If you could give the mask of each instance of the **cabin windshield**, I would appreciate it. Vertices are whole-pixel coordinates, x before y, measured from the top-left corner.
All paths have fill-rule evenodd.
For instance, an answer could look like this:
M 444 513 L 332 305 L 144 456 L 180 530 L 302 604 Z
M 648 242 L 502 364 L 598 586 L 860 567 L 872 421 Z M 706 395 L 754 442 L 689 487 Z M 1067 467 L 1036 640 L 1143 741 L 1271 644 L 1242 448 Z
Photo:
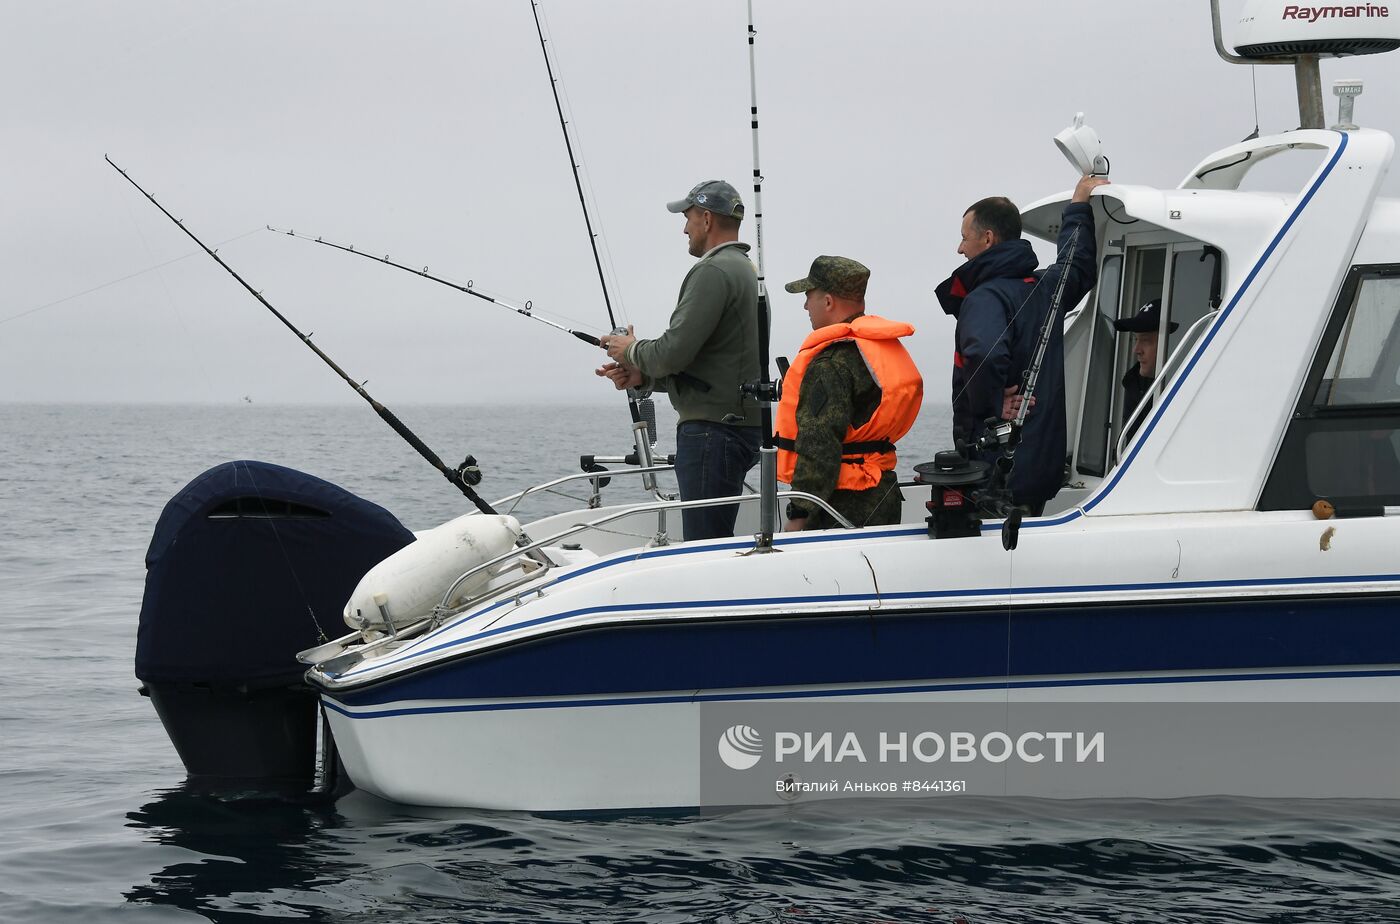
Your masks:
M 1321 498 L 1332 503 L 1338 510 L 1364 514 L 1400 504 L 1400 265 L 1353 267 L 1341 291 L 1311 371 L 1261 497 L 1259 509 L 1305 509 Z
M 1353 309 L 1348 316 L 1324 372 L 1317 399 L 1319 405 L 1327 407 L 1400 403 L 1400 296 L 1400 278 L 1377 277 L 1361 278 Z

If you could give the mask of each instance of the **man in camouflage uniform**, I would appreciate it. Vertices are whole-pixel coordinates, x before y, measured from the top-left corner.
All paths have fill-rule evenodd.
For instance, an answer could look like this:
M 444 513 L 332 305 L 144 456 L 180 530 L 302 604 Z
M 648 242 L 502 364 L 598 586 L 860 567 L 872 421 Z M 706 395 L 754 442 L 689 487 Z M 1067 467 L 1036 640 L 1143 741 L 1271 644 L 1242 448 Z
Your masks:
M 859 262 L 845 257 L 819 256 L 806 277 L 785 285 L 787 293 L 805 293 L 804 305 L 813 329 L 788 374 L 778 416 L 779 475 L 795 489 L 825 499 L 855 526 L 898 524 L 903 500 L 894 469 L 894 441 L 903 436 L 917 415 L 922 395 L 922 380 L 898 338 L 914 333 L 912 326 L 865 314 L 865 293 L 870 271 Z M 827 528 L 838 525 L 825 510 L 807 501 L 794 500 L 787 505 L 785 531 Z M 872 374 L 872 367 L 884 377 L 889 388 L 882 388 Z M 857 488 L 842 485 L 859 483 L 862 476 L 869 486 Z M 782 458 L 785 451 L 795 453 L 795 461 Z M 785 433 L 795 423 L 795 436 Z

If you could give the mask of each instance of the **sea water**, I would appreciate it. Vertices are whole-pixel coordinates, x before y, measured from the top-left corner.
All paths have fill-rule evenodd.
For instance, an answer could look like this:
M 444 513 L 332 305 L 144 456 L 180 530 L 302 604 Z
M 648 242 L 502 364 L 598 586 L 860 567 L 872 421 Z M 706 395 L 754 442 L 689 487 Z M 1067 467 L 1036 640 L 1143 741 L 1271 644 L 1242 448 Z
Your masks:
M 262 459 L 311 472 L 391 509 L 411 529 L 424 529 L 471 509 L 465 500 L 364 406 L 242 406 L 0 406 L 0 922 L 197 921 L 423 922 L 532 921 L 1306 922 L 1400 922 L 1400 803 L 1218 799 L 1066 802 L 948 797 L 917 801 L 875 799 L 718 813 L 621 813 L 565 816 L 397 806 L 358 792 L 329 805 L 307 805 L 249 792 L 204 793 L 183 784 L 183 768 L 131 671 L 147 544 L 163 504 L 196 474 L 230 458 Z M 620 454 L 631 448 L 627 414 L 620 404 L 576 407 L 414 407 L 394 409 L 451 467 L 473 452 L 487 473 L 482 496 L 495 498 L 577 469 L 580 453 Z M 901 446 L 901 470 L 930 457 L 947 439 L 947 408 L 933 407 Z M 526 516 L 574 508 L 585 491 L 577 487 L 536 501 Z M 673 421 L 662 408 L 662 449 Z

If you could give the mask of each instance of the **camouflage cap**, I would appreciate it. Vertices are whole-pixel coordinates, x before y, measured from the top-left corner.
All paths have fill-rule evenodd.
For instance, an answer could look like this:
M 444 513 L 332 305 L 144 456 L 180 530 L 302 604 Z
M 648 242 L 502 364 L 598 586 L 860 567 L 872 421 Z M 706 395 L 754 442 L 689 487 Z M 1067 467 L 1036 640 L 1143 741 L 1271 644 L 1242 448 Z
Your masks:
M 787 292 L 796 294 L 818 289 L 840 298 L 860 301 L 864 298 L 870 270 L 859 262 L 845 257 L 822 255 L 814 259 L 807 277 L 788 283 L 784 287 Z
M 737 190 L 730 183 L 720 180 L 708 180 L 697 184 L 690 191 L 685 198 L 667 203 L 667 210 L 673 213 L 681 213 L 693 206 L 699 206 L 714 213 L 741 220 L 744 216 L 744 206 Z

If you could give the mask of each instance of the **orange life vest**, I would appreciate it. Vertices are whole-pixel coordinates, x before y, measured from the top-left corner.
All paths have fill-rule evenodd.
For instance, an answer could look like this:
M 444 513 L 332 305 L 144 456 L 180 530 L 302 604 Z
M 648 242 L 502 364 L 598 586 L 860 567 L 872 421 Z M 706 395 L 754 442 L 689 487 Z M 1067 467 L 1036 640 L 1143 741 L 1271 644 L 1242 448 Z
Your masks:
M 862 490 L 878 486 L 883 472 L 893 470 L 896 464 L 895 442 L 910 430 L 922 404 L 923 380 L 908 352 L 898 339 L 915 333 L 912 325 L 864 314 L 847 323 L 828 325 L 808 334 L 782 382 L 782 395 L 776 416 L 777 478 L 791 485 L 796 465 L 797 407 L 803 377 L 812 360 L 825 348 L 842 341 L 855 341 L 874 380 L 881 390 L 880 403 L 868 421 L 858 427 L 849 428 L 843 440 L 843 455 L 836 488 L 850 490 Z

